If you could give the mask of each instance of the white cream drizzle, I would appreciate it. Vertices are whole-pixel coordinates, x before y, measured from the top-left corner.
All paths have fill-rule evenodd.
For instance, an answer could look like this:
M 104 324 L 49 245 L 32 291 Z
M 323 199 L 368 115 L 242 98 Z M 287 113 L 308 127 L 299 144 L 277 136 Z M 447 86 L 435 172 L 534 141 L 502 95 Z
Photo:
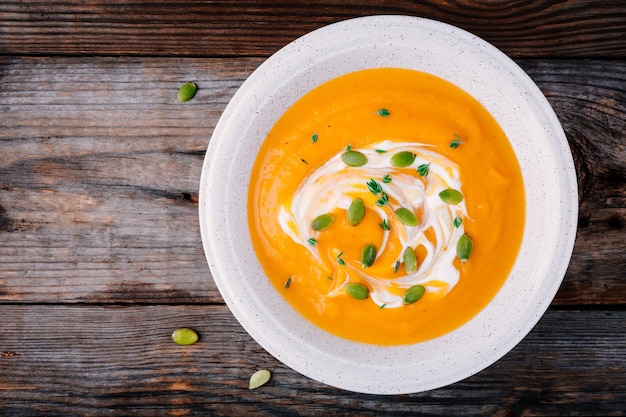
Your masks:
M 418 284 L 425 285 L 427 291 L 441 292 L 443 287 L 431 285 L 434 281 L 445 284 L 443 290 L 447 294 L 458 282 L 460 273 L 453 263 L 456 253 L 456 243 L 464 232 L 463 224 L 455 228 L 454 219 L 460 215 L 467 217 L 465 201 L 452 205 L 443 202 L 438 194 L 445 189 L 451 188 L 463 192 L 457 165 L 440 154 L 432 150 L 432 146 L 402 141 L 387 140 L 356 150 L 367 156 L 368 162 L 360 167 L 349 167 L 341 160 L 341 151 L 312 173 L 300 184 L 291 201 L 281 207 L 278 216 L 280 226 L 291 239 L 307 248 L 321 264 L 325 263 L 316 246 L 311 245 L 306 241 L 318 233 L 311 230 L 310 226 L 313 219 L 322 213 L 331 212 L 338 208 L 347 210 L 356 194 L 371 195 L 365 184 L 371 178 L 379 179 L 388 173 L 393 180 L 386 184 L 380 182 L 389 197 L 388 208 L 369 206 L 384 220 L 398 208 L 404 207 L 421 214 L 418 227 L 405 226 L 397 222 L 391 230 L 385 232 L 378 256 L 385 251 L 390 233 L 396 233 L 404 249 L 408 247 L 415 248 L 421 245 L 427 250 L 425 258 L 419 260 L 419 268 L 414 272 L 406 275 L 401 267 L 394 278 L 380 278 L 370 274 L 358 264 L 347 262 L 345 266 L 350 272 L 343 274 L 343 279 L 336 279 L 333 287 L 327 295 L 334 296 L 342 292 L 350 279 L 350 273 L 357 274 L 371 286 L 370 297 L 378 305 L 387 308 L 395 308 L 403 305 L 402 297 L 389 291 L 392 285 L 407 289 Z M 410 151 L 417 156 L 410 167 L 400 168 L 393 167 L 389 161 L 394 154 L 401 151 Z M 420 177 L 415 169 L 422 164 L 430 164 L 428 176 Z M 423 232 L 431 228 L 437 238 L 432 243 Z M 376 150 L 387 151 L 380 154 Z M 402 255 L 397 259 L 402 263 Z

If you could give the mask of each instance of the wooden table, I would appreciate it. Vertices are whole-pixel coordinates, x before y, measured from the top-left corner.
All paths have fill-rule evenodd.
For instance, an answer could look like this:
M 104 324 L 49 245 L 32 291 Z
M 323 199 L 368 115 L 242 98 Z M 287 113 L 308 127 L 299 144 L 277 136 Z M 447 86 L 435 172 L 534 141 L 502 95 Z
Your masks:
M 275 2 L 7 0 L 0 3 L 0 416 L 173 415 L 469 415 L 518 416 L 545 415 L 625 415 L 626 401 L 626 4 L 622 1 L 522 1 L 516 2 L 424 1 L 419 4 L 400 1 Z M 509 354 L 481 373 L 447 387 L 414 395 L 382 396 L 356 394 L 326 386 L 302 376 L 278 362 L 253 341 L 232 316 L 215 287 L 203 253 L 198 224 L 198 184 L 205 151 L 218 117 L 239 86 L 264 59 L 298 36 L 332 22 L 370 14 L 407 14 L 437 19 L 471 31 L 500 48 L 524 68 L 545 94 L 563 125 L 575 159 L 580 193 L 580 219 L 576 245 L 567 275 L 551 307 L 533 331 Z M 184 348 L 169 339 L 174 329 L 181 326 L 197 329 L 201 342 Z M 273 371 L 271 382 L 257 390 L 248 390 L 248 377 L 261 367 Z M 194 100 L 179 104 L 175 92 L 184 81 L 194 81 L 200 87 Z

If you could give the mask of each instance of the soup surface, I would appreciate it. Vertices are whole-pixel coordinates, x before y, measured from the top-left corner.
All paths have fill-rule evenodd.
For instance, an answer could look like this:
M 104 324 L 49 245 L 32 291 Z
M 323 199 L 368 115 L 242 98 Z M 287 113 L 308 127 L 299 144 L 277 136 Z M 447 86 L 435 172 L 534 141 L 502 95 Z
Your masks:
M 510 143 L 492 116 L 472 97 L 449 82 L 429 74 L 405 69 L 385 68 L 359 71 L 333 79 L 306 94 L 283 114 L 263 142 L 252 172 L 248 198 L 248 215 L 252 241 L 260 263 L 271 282 L 296 311 L 320 328 L 345 339 L 381 345 L 408 344 L 426 340 L 448 333 L 472 318 L 493 298 L 512 268 L 521 243 L 525 214 L 524 190 L 520 168 Z

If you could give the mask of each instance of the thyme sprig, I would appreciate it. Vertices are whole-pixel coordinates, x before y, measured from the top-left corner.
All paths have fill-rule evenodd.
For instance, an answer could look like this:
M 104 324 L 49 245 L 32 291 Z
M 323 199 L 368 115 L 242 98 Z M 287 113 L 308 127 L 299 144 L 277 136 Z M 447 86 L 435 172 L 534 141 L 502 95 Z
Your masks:
M 376 204 L 376 205 L 381 207 L 387 204 L 389 200 L 388 197 L 388 196 L 385 192 L 381 192 L 380 196 L 382 197 L 374 203 Z
M 462 218 L 460 216 L 456 216 L 453 222 L 454 227 L 457 228 L 462 224 Z
M 450 142 L 450 148 L 455 149 L 459 147 L 463 142 L 458 134 L 453 134 L 455 138 L 455 139 Z
M 428 176 L 429 172 L 430 163 L 426 163 L 428 164 L 422 164 L 418 166 L 416 171 L 418 172 L 420 176 L 424 177 Z
M 377 195 L 381 193 L 382 191 L 382 186 L 376 181 L 372 178 L 370 178 L 370 180 L 366 182 L 366 184 L 369 190 L 372 194 Z

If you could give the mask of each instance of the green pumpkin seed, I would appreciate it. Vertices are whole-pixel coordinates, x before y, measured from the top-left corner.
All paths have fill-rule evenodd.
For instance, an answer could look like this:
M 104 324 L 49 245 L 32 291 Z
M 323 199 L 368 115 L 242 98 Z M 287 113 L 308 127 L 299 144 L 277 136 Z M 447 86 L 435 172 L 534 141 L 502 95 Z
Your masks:
M 358 225 L 364 217 L 365 211 L 365 206 L 363 201 L 361 198 L 357 198 L 352 201 L 349 207 L 347 213 L 347 217 L 350 224 L 354 226 Z
M 418 222 L 417 218 L 413 212 L 406 208 L 402 207 L 398 209 L 397 209 L 395 214 L 396 214 L 397 219 L 402 223 L 407 226 L 417 226 Z
M 445 189 L 439 193 L 439 196 L 444 203 L 449 204 L 456 204 L 460 203 L 463 199 L 463 194 L 457 190 L 453 189 Z
M 391 157 L 390 162 L 392 166 L 397 167 L 405 167 L 409 166 L 415 161 L 416 155 L 411 152 L 407 151 L 403 151 L 395 154 Z
M 197 89 L 197 85 L 192 82 L 187 82 L 180 87 L 178 91 L 178 98 L 179 102 L 185 102 L 189 100 L 195 96 Z
M 249 389 L 255 389 L 260 387 L 265 384 L 270 380 L 271 374 L 269 370 L 259 370 L 254 373 L 251 377 L 249 381 Z
M 315 231 L 320 231 L 324 230 L 328 228 L 333 224 L 334 220 L 334 215 L 329 213 L 327 213 L 316 217 L 312 222 L 311 224 L 311 228 Z
M 363 268 L 367 268 L 373 265 L 374 262 L 376 258 L 376 248 L 374 245 L 368 244 L 362 249 L 361 256 L 361 261 Z
M 425 291 L 425 287 L 422 285 L 417 285 L 410 287 L 405 293 L 403 297 L 403 303 L 406 304 L 411 304 L 419 300 L 424 295 Z
M 406 273 L 411 273 L 416 271 L 417 269 L 417 259 L 414 251 L 411 247 L 407 247 L 405 250 L 403 258 L 403 262 L 404 268 Z
M 467 261 L 471 255 L 473 248 L 473 241 L 471 237 L 467 234 L 463 234 L 457 243 L 456 252 L 457 252 L 457 256 L 463 263 Z
M 193 344 L 197 342 L 199 338 L 197 333 L 193 330 L 188 328 L 180 328 L 175 330 L 172 334 L 172 339 L 176 344 L 181 345 L 189 345 Z
M 342 154 L 341 158 L 346 165 L 354 167 L 358 167 L 367 164 L 368 160 L 366 156 L 360 152 L 351 150 Z
M 352 297 L 359 300 L 366 299 L 368 296 L 369 290 L 365 285 L 358 283 L 348 283 L 346 286 L 346 292 Z

